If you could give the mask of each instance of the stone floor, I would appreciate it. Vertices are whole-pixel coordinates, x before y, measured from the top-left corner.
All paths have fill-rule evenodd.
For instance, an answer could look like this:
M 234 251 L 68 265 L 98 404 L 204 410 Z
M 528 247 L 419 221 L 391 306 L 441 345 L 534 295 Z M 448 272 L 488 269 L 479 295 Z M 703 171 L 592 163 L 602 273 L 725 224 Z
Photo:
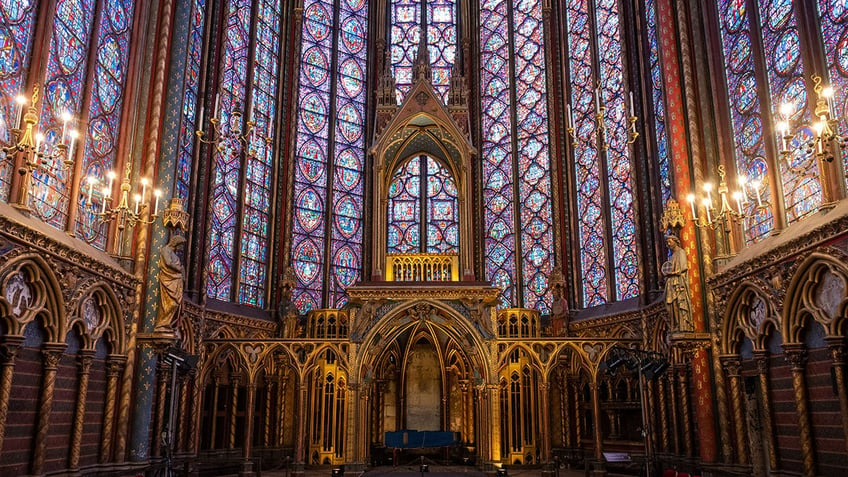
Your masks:
M 429 472 L 421 474 L 417 466 L 399 466 L 395 467 L 387 466 L 373 468 L 366 471 L 362 477 L 483 477 L 485 474 L 470 466 L 449 466 L 429 465 Z M 508 477 L 536 477 L 541 476 L 541 468 L 510 468 L 508 472 Z M 304 477 L 331 477 L 331 469 L 327 468 L 307 469 Z M 557 477 L 581 477 L 585 475 L 583 470 L 561 469 Z M 266 470 L 261 473 L 261 477 L 290 477 L 285 470 Z

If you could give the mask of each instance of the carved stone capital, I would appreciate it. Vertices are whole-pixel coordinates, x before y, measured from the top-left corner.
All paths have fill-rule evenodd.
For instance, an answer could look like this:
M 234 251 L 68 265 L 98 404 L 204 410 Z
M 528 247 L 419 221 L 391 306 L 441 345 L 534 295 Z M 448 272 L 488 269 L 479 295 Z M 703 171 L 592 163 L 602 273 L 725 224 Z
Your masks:
M 734 378 L 738 378 L 741 373 L 741 367 L 742 365 L 741 360 L 738 356 L 732 355 L 734 356 L 724 356 L 720 357 L 720 362 L 725 373 L 729 377 Z
M 88 374 L 94 357 L 94 351 L 81 351 L 77 357 L 77 361 L 79 369 L 81 375 L 84 374 Z
M 45 344 L 42 350 L 44 371 L 55 371 L 66 347 L 65 343 L 48 343 L 50 344 Z
M 767 375 L 770 367 L 770 355 L 768 351 L 755 351 L 754 354 L 755 360 L 757 365 L 758 373 L 762 375 Z
M 12 340 L 8 339 L 11 337 L 6 337 L 6 340 L 2 343 L 0 343 L 0 365 L 12 363 L 16 358 L 24 338 Z
M 846 345 L 844 338 L 838 337 L 829 337 L 825 339 L 834 365 L 845 365 Z
M 784 352 L 784 357 L 790 365 L 793 371 L 804 371 L 807 360 L 807 353 L 803 344 L 783 344 Z

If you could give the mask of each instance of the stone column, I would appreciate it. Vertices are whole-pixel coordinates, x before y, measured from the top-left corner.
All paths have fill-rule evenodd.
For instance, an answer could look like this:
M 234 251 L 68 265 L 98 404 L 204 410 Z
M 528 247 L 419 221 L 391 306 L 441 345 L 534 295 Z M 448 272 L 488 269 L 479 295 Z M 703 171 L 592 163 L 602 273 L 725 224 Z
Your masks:
M 177 413 L 175 422 L 170 424 L 176 429 L 176 439 L 174 445 L 175 452 L 183 452 L 187 450 L 186 438 L 188 433 L 186 431 L 189 424 L 186 419 L 189 414 L 189 388 L 190 378 L 188 374 L 184 374 L 178 377 L 180 391 L 178 408 L 179 412 Z
M 160 354 L 159 359 L 157 377 L 156 408 L 155 423 L 151 453 L 152 457 L 160 457 L 162 454 L 162 434 L 164 430 L 167 400 L 167 391 L 170 381 L 170 374 L 177 372 L 175 366 L 166 364 Z
M 745 415 L 743 411 L 743 404 L 741 384 L 741 359 L 735 356 L 722 357 L 722 364 L 726 374 L 729 379 L 730 397 L 733 409 L 733 421 L 735 440 L 735 445 L 737 453 L 737 462 L 742 465 L 749 465 L 748 445 L 746 433 L 746 422 Z
M 551 415 L 550 411 L 549 398 L 550 382 L 544 382 L 540 384 L 541 406 L 541 416 L 542 424 L 541 429 L 542 443 L 541 462 L 551 462 L 551 450 L 552 446 L 551 442 L 550 423 Z
M 229 429 L 228 434 L 227 449 L 231 450 L 235 448 L 236 438 L 237 409 L 238 405 L 239 387 L 239 376 L 231 376 L 230 383 L 232 388 L 231 393 L 231 398 L 232 396 L 229 412 Z
M 567 373 L 561 368 L 558 373 L 560 386 L 559 388 L 560 392 L 561 440 L 563 446 L 569 448 L 573 447 L 571 437 L 571 425 L 570 410 L 567 390 L 569 385 Z
M 297 404 L 298 409 L 297 416 L 297 430 L 295 434 L 295 463 L 300 465 L 301 469 L 306 461 L 305 439 L 308 403 L 308 382 L 305 378 L 301 378 L 297 385 L 297 389 L 299 396 Z
M 846 382 L 845 359 L 846 348 L 844 338 L 838 337 L 828 337 L 826 339 L 832 360 L 833 375 L 835 380 L 834 385 L 837 390 L 841 414 L 842 422 L 844 443 L 846 448 L 846 455 L 848 455 L 848 392 L 846 389 Z
M 31 474 L 38 475 L 43 473 L 46 445 L 46 439 L 48 435 L 50 418 L 53 404 L 55 388 L 55 380 L 59 362 L 66 347 L 65 343 L 49 343 L 44 345 L 43 353 L 43 379 L 39 404 L 38 418 L 31 465 Z
M 667 398 L 666 377 L 661 377 L 658 381 L 659 394 L 660 422 L 660 438 L 661 448 L 663 452 L 670 452 L 669 428 L 668 411 Z
M 677 391 L 675 385 L 674 373 L 667 373 L 668 385 L 668 389 L 670 396 L 671 427 L 670 429 L 672 436 L 672 448 L 674 454 L 681 454 L 679 411 Z
M 121 373 L 123 365 L 126 361 L 126 357 L 116 355 L 112 355 L 107 358 L 106 364 L 107 372 L 106 370 L 107 377 L 105 401 L 105 406 L 103 416 L 103 423 L 99 463 L 108 463 L 112 458 L 113 431 L 115 423 L 115 412 L 116 408 L 118 379 Z
M 76 405 L 69 449 L 70 454 L 68 464 L 68 469 L 73 470 L 78 469 L 79 463 L 83 426 L 85 415 L 90 368 L 92 363 L 94 352 L 85 350 L 79 352 L 78 359 L 78 384 Z
M 769 353 L 766 351 L 755 351 L 754 354 L 758 368 L 759 386 L 763 414 L 762 419 L 763 429 L 763 433 L 768 445 L 768 454 L 770 470 L 775 472 L 778 468 L 777 449 L 776 438 L 774 432 L 774 422 L 770 392 L 769 372 L 770 362 Z
M 603 444 L 601 428 L 600 385 L 596 379 L 592 384 L 592 402 L 593 416 L 594 438 L 594 446 L 595 448 L 594 457 L 597 461 L 602 459 Z
M 678 382 L 680 398 L 680 407 L 683 442 L 685 455 L 688 457 L 693 457 L 693 448 L 692 423 L 688 375 L 688 365 L 684 364 L 678 368 Z
M 575 398 L 572 403 L 573 404 L 574 428 L 574 447 L 580 447 L 583 433 L 583 413 L 580 404 L 582 400 L 578 384 L 579 380 L 576 375 L 569 380 L 569 387 L 571 388 L 572 394 Z
M 246 402 L 243 449 L 243 459 L 242 468 L 238 475 L 241 477 L 251 477 L 256 475 L 253 469 L 253 465 L 251 458 L 254 424 L 255 415 L 254 412 L 255 408 L 256 384 L 251 380 L 246 387 Z M 234 430 L 234 425 L 230 428 Z
M 189 379 L 192 384 L 192 395 L 191 420 L 191 432 L 187 436 L 186 450 L 192 455 L 196 456 L 199 448 L 199 444 L 201 424 L 201 413 L 203 394 L 202 370 L 195 369 L 190 372 Z
M 799 434 L 804 472 L 804 477 L 812 477 L 816 475 L 814 455 L 814 445 L 812 435 L 805 378 L 807 355 L 803 344 L 783 344 L 785 358 L 790 364 L 792 374 L 794 395 L 799 425 Z
M 275 395 L 274 390 L 274 384 L 276 380 L 273 375 L 265 375 L 265 412 L 263 438 L 263 443 L 266 448 L 272 447 L 275 445 L 272 441 L 272 422 L 273 414 L 272 403 Z
M 20 346 L 23 341 L 23 337 L 17 336 L 6 336 L 3 343 L 0 343 L 0 452 L 2 452 L 10 397 L 10 393 L 15 364 L 15 360 L 20 349 Z
M 278 391 L 278 404 L 277 406 L 278 412 L 277 432 L 278 436 L 277 438 L 279 447 L 284 447 L 285 443 L 285 421 L 287 416 L 286 409 L 286 392 L 288 379 L 289 379 L 287 374 L 285 374 L 285 370 L 281 370 L 281 375 L 279 379 Z
M 213 374 L 213 385 L 214 389 L 213 393 L 212 412 L 212 416 L 210 438 L 210 449 L 215 449 L 217 441 L 217 415 L 219 402 L 219 398 L 222 376 L 218 373 Z

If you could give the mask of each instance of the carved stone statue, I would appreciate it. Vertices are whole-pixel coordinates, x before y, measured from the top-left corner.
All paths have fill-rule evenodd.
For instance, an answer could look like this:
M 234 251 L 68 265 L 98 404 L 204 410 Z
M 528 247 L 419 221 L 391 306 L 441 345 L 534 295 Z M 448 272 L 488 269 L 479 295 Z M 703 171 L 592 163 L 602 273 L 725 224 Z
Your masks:
M 183 291 L 184 287 L 183 278 L 184 269 L 179 256 L 177 252 L 184 246 L 186 239 L 176 234 L 160 251 L 158 279 L 159 283 L 160 299 L 154 332 L 175 332 L 178 318 L 178 313 L 183 297 Z
M 666 295 L 665 302 L 671 322 L 671 328 L 675 331 L 694 331 L 691 310 L 691 302 L 688 278 L 688 265 L 686 253 L 682 247 L 679 237 L 669 234 L 666 238 L 668 247 L 672 252 L 671 259 L 663 264 L 662 271 L 666 278 L 665 291 Z

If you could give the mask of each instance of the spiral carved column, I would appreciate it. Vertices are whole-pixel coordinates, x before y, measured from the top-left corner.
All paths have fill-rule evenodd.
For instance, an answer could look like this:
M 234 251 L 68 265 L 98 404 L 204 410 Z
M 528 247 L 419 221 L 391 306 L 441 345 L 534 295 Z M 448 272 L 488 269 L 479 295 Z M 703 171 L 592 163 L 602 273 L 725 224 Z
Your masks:
M 813 443 L 806 388 L 805 376 L 807 356 L 803 344 L 783 344 L 784 356 L 790 364 L 792 374 L 794 394 L 799 426 L 799 433 L 804 473 L 806 477 L 815 477 L 815 467 Z
M 845 362 L 845 354 L 846 350 L 844 338 L 836 338 L 832 337 L 826 339 L 832 360 L 832 365 L 834 373 L 835 386 L 837 390 L 840 406 L 844 441 L 846 449 L 846 454 L 848 454 L 848 391 L 846 391 Z
M 278 403 L 277 408 L 279 412 L 277 426 L 278 424 L 278 442 L 280 447 L 285 446 L 285 423 L 287 415 L 286 408 L 286 395 L 288 376 L 285 370 L 281 370 L 281 375 L 279 379 L 279 384 Z
M 80 450 L 87 397 L 87 393 L 89 381 L 90 369 L 93 358 L 93 352 L 89 351 L 81 351 L 78 357 L 79 377 L 77 398 L 76 402 L 73 425 L 71 436 L 71 442 L 69 448 L 70 453 L 68 467 L 73 470 L 79 467 Z
M 250 460 L 251 456 L 253 435 L 255 416 L 254 412 L 255 406 L 256 392 L 257 386 L 252 380 L 246 385 L 246 402 L 244 430 L 243 455 L 244 462 L 241 475 L 252 471 L 252 463 Z
M 43 351 L 43 380 L 39 407 L 38 418 L 31 468 L 31 474 L 38 475 L 43 473 L 46 443 L 49 427 L 49 423 L 53 404 L 55 388 L 55 381 L 58 365 L 66 345 L 50 343 L 45 345 Z
M 646 389 L 647 403 L 649 412 L 648 423 L 647 423 L 649 434 L 648 438 L 651 439 L 650 445 L 652 450 L 651 455 L 655 454 L 655 450 L 659 448 L 659 437 L 656 430 L 660 424 L 657 422 L 657 405 L 656 388 L 653 380 L 645 380 Z
M 190 432 L 187 437 L 186 450 L 196 456 L 199 446 L 199 440 L 201 424 L 202 394 L 203 389 L 202 374 L 202 370 L 196 369 L 191 372 L 189 380 L 192 382 L 192 403 L 190 423 L 191 423 Z
M 772 407 L 772 403 L 770 398 L 769 367 L 770 362 L 768 352 L 762 351 L 755 351 L 754 353 L 758 370 L 759 386 L 763 414 L 762 418 L 763 428 L 763 433 L 768 445 L 769 468 L 773 471 L 778 469 L 777 448 L 777 444 L 774 432 L 774 423 Z
M 115 414 L 117 398 L 117 386 L 122 367 L 126 360 L 126 357 L 112 355 L 107 358 L 107 380 L 103 421 L 102 436 L 99 461 L 101 463 L 108 463 L 112 458 L 113 432 L 115 422 Z
M 684 364 L 678 368 L 678 384 L 679 388 L 682 423 L 683 448 L 686 456 L 689 457 L 693 456 L 692 416 L 691 409 L 691 402 L 689 390 L 688 375 L 688 365 Z
M 591 384 L 592 394 L 593 424 L 594 428 L 594 448 L 595 446 L 594 458 L 599 461 L 602 459 L 603 444 L 601 426 L 600 392 L 600 384 L 596 380 Z
M 237 414 L 239 390 L 239 377 L 234 375 L 231 379 L 232 392 L 231 397 L 231 406 L 229 410 L 229 428 L 227 445 L 227 449 L 231 450 L 235 448 L 236 440 Z
M 576 397 L 572 401 L 573 409 L 575 435 L 574 446 L 579 448 L 583 432 L 582 426 L 583 418 L 580 407 L 580 404 L 582 400 L 579 392 L 577 376 L 572 376 L 569 380 L 569 386 L 571 389 L 571 395 Z
M 0 344 L 0 451 L 2 451 L 10 397 L 10 393 L 15 364 L 15 360 L 19 351 L 23 338 L 7 336 L 2 344 Z
M 161 456 L 162 444 L 161 438 L 164 428 L 166 401 L 166 392 L 170 377 L 170 372 L 176 372 L 175 367 L 166 364 L 160 358 L 157 375 L 158 381 L 157 385 L 156 402 L 155 426 L 153 438 L 154 439 L 151 451 L 152 457 L 157 457 Z
M 660 415 L 659 414 L 660 424 L 660 444 L 663 452 L 670 452 L 668 409 L 667 400 L 667 394 L 666 379 L 661 377 L 658 381 L 658 387 Z
M 674 379 L 675 373 L 668 373 L 667 376 L 671 408 L 670 408 L 672 420 L 671 421 L 671 429 L 673 449 L 674 454 L 681 454 L 680 431 L 679 412 L 677 390 Z
M 274 396 L 274 376 L 269 374 L 265 376 L 265 415 L 264 420 L 263 441 L 264 447 L 273 447 L 272 436 L 272 404 Z
M 732 423 L 734 430 L 736 453 L 737 451 L 737 463 L 743 465 L 749 465 L 748 445 L 746 433 L 746 421 L 743 406 L 741 383 L 741 359 L 734 355 L 732 356 L 723 356 L 721 359 L 722 364 L 729 381 L 730 397 L 732 405 L 733 419 Z
M 176 422 L 171 424 L 176 428 L 177 434 L 176 440 L 174 448 L 183 452 L 187 450 L 186 439 L 187 434 L 186 429 L 190 423 L 186 421 L 186 417 L 189 416 L 189 388 L 190 376 L 185 374 L 179 377 L 179 386 L 180 390 L 179 401 L 179 412 L 176 418 Z
M 566 448 L 573 448 L 570 430 L 571 429 L 570 408 L 568 398 L 568 386 L 569 386 L 567 373 L 561 369 L 559 373 L 560 391 L 560 403 L 561 425 L 561 439 Z

